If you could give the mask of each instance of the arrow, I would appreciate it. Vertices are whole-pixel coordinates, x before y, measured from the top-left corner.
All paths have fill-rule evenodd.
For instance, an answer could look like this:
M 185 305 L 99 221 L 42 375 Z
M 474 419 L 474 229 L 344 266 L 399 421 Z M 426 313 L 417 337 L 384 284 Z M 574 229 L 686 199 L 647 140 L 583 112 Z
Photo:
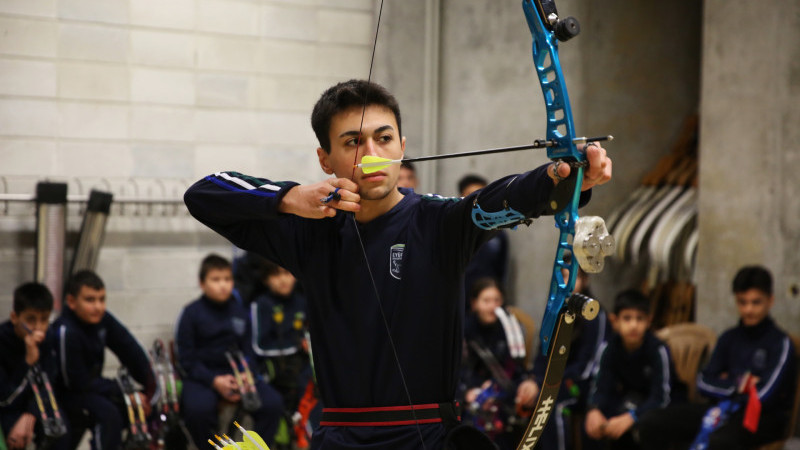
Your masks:
M 269 450 L 266 444 L 257 433 L 248 431 L 239 424 L 238 422 L 234 421 L 234 425 L 242 432 L 244 438 L 247 438 L 257 449 L 262 450 Z
M 393 164 L 399 164 L 403 162 L 410 162 L 425 161 L 445 159 L 489 154 L 552 147 L 558 144 L 553 140 L 536 140 L 530 145 L 497 148 L 465 152 L 400 159 L 394 160 L 375 156 L 367 155 L 363 156 L 360 164 L 355 164 L 353 168 L 360 167 L 365 175 L 366 174 L 377 172 Z M 575 144 L 604 141 L 610 141 L 614 139 L 612 135 L 602 136 L 589 138 L 585 137 L 579 137 L 572 140 Z

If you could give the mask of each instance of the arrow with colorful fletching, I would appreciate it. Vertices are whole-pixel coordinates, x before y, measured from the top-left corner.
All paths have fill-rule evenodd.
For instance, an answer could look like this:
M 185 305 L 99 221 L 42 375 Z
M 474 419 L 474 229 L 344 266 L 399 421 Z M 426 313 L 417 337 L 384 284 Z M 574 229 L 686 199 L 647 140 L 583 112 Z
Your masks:
M 238 422 L 234 421 L 234 425 L 242 432 L 243 438 L 243 442 L 237 442 L 235 441 L 225 434 L 214 436 L 219 442 L 220 446 L 211 439 L 208 439 L 208 443 L 217 450 L 269 450 L 269 448 L 263 439 L 256 432 L 247 430 L 241 426 Z
M 400 164 L 404 162 L 414 162 L 436 160 L 489 154 L 507 152 L 544 148 L 555 146 L 557 143 L 552 140 L 535 140 L 532 144 L 519 146 L 488 149 L 456 153 L 409 158 L 395 160 L 369 155 L 363 156 L 360 164 L 356 164 L 354 167 L 361 168 L 363 173 L 366 174 L 377 172 L 393 164 Z M 603 136 L 587 138 L 588 137 L 578 137 L 573 139 L 574 144 L 578 144 L 591 142 L 610 141 L 614 139 L 612 135 Z

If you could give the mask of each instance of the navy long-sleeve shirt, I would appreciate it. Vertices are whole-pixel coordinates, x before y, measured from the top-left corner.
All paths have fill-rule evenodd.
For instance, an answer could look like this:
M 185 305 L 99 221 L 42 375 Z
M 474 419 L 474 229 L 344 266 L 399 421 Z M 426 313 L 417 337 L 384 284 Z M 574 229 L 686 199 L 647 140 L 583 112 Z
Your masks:
M 632 413 L 636 420 L 645 413 L 653 409 L 666 407 L 672 400 L 675 371 L 666 345 L 647 330 L 642 346 L 631 352 L 626 350 L 620 337 L 617 333 L 609 340 L 601 357 L 599 368 L 593 384 L 588 403 L 588 410 L 597 407 L 607 416 L 614 416 L 627 411 Z
M 351 214 L 339 211 L 334 218 L 308 219 L 277 212 L 283 195 L 296 184 L 287 182 L 279 183 L 232 173 L 217 173 L 200 180 L 187 191 L 184 200 L 193 216 L 241 248 L 258 253 L 291 271 L 306 289 L 314 360 L 323 403 L 328 407 L 359 407 L 404 405 L 408 402 L 378 306 L 381 302 L 412 400 L 414 404 L 448 402 L 454 399 L 461 353 L 464 307 L 461 292 L 463 270 L 476 248 L 494 234 L 475 227 L 470 216 L 475 193 L 461 200 L 421 195 L 402 188 L 403 199 L 389 211 L 369 222 L 355 225 Z M 486 211 L 501 211 L 505 199 L 513 209 L 535 218 L 545 212 L 554 185 L 543 166 L 531 172 L 498 180 L 480 191 L 479 205 Z M 377 299 L 368 270 L 369 266 L 379 294 Z M 368 266 L 365 262 L 360 241 L 364 243 Z
M 55 347 L 58 359 L 60 385 L 70 394 L 95 393 L 105 396 L 120 396 L 121 392 L 116 381 L 102 377 L 106 347 L 113 352 L 135 380 L 143 386 L 147 395 L 152 396 L 155 392 L 155 377 L 147 353 L 131 332 L 108 311 L 98 324 L 89 324 L 80 320 L 71 309 L 65 308 L 51 327 L 55 340 Z M 156 401 L 154 396 L 150 401 Z
M 193 380 L 211 387 L 215 376 L 233 373 L 225 353 L 232 350 L 241 350 L 247 359 L 252 361 L 252 351 L 250 347 L 250 327 L 247 310 L 232 297 L 224 302 L 215 302 L 202 295 L 183 309 L 177 322 L 175 339 L 178 362 L 187 379 Z
M 796 372 L 794 347 L 788 336 L 778 328 L 770 317 L 766 317 L 760 324 L 748 328 L 741 324 L 724 332 L 718 340 L 708 364 L 698 376 L 697 387 L 701 393 L 712 398 L 720 399 L 732 396 L 736 391 L 743 375 L 748 372 L 760 379 L 756 386 L 762 405 L 762 411 L 790 411 L 793 406 Z
M 27 379 L 27 374 L 32 368 L 26 361 L 26 347 L 24 341 L 15 333 L 13 324 L 9 321 L 0 324 L 0 372 L 0 409 L 4 414 L 12 411 L 19 414 L 30 412 L 38 417 L 38 410 L 36 406 L 32 390 Z M 55 365 L 49 340 L 45 340 L 39 346 L 39 359 L 37 363 L 52 378 L 55 374 Z

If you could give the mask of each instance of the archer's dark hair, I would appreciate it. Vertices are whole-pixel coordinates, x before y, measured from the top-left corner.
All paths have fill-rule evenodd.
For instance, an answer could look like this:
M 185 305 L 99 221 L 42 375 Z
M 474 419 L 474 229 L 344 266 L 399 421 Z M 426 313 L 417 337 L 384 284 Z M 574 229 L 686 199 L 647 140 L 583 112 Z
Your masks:
M 95 290 L 100 290 L 105 288 L 103 281 L 96 273 L 90 270 L 81 270 L 71 276 L 67 283 L 66 293 L 76 298 L 82 287 L 85 286 Z
M 401 116 L 398 103 L 394 96 L 385 88 L 373 82 L 352 79 L 348 81 L 339 83 L 325 91 L 315 105 L 311 117 L 311 123 L 321 148 L 329 153 L 331 149 L 330 135 L 329 135 L 331 120 L 335 115 L 353 107 L 362 107 L 377 105 L 385 107 L 391 110 L 395 116 L 398 128 L 398 135 L 402 137 L 401 126 Z
M 503 288 L 500 284 L 495 278 L 489 277 L 483 277 L 478 279 L 472 284 L 469 295 L 469 300 L 472 301 L 478 298 L 478 297 L 482 291 L 488 288 L 493 287 L 497 288 L 500 292 L 504 300 L 505 298 L 505 293 Z
M 754 288 L 759 290 L 768 295 L 772 295 L 773 291 L 773 283 L 771 274 L 765 267 L 757 266 L 745 266 L 738 271 L 732 283 L 732 289 L 733 293 L 741 293 Z
M 44 284 L 33 282 L 29 282 L 19 286 L 14 290 L 13 297 L 13 309 L 16 314 L 19 314 L 26 310 L 30 309 L 40 311 L 49 311 L 53 309 L 53 297 L 49 289 Z
M 641 291 L 634 289 L 629 289 L 618 294 L 615 299 L 614 304 L 614 314 L 619 314 L 622 310 L 629 309 L 639 310 L 645 314 L 650 314 L 650 301 Z
M 199 273 L 199 279 L 202 283 L 211 270 L 223 270 L 227 269 L 232 271 L 232 265 L 230 261 L 216 254 L 209 254 L 201 262 Z
M 461 178 L 458 183 L 458 191 L 459 193 L 463 192 L 466 187 L 473 184 L 480 184 L 486 186 L 488 183 L 486 179 L 478 175 L 472 174 L 468 174 Z

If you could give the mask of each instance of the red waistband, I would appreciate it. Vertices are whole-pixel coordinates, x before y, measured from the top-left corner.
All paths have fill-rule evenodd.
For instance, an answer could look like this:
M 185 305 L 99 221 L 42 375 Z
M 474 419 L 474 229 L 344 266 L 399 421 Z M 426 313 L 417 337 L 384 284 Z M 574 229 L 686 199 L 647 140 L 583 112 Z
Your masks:
M 443 422 L 443 413 L 447 414 L 447 408 L 455 414 L 454 403 L 430 403 L 426 404 L 398 406 L 350 408 L 324 408 L 320 425 L 325 426 L 392 426 L 437 423 Z

